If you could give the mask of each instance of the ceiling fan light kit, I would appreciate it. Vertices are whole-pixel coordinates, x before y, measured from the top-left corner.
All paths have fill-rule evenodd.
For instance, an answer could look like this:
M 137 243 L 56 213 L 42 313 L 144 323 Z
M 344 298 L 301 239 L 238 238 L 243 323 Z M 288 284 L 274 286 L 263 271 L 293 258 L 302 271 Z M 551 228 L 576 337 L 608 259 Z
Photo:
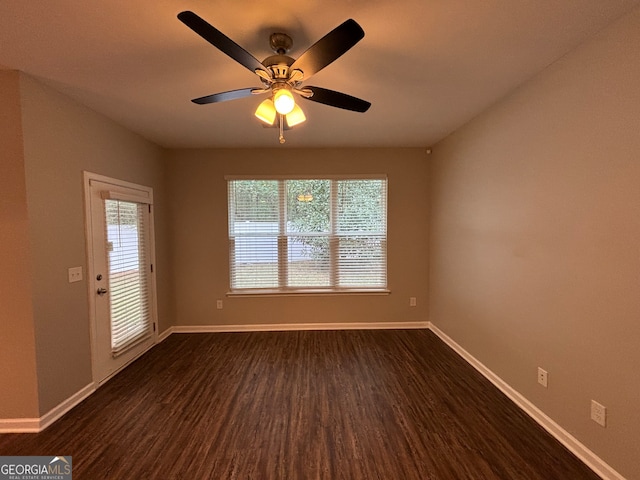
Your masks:
M 285 115 L 290 113 L 293 109 L 295 105 L 295 101 L 291 92 L 286 87 L 282 87 L 275 92 L 273 100 L 276 110 L 280 114 Z
M 286 115 L 286 119 L 288 127 L 293 127 L 305 121 L 306 121 L 306 117 L 304 113 L 300 107 L 296 104 L 293 109 L 290 113 Z
M 273 125 L 276 119 L 277 112 L 274 104 L 271 99 L 267 99 L 260 103 L 255 112 L 255 116 L 262 121 L 269 125 Z
M 279 139 L 281 144 L 285 142 L 283 131 L 305 121 L 306 116 L 295 100 L 294 93 L 305 99 L 326 105 L 362 113 L 367 111 L 371 104 L 364 100 L 339 92 L 318 87 L 302 86 L 303 82 L 341 56 L 364 37 L 364 31 L 354 20 L 350 19 L 341 24 L 310 47 L 297 60 L 286 55 L 293 45 L 292 39 L 284 33 L 273 33 L 270 37 L 270 45 L 275 54 L 268 57 L 261 62 L 221 32 L 193 12 L 185 11 L 178 14 L 178 19 L 207 41 L 224 53 L 256 74 L 262 82 L 262 88 L 247 88 L 218 93 L 193 99 L 192 102 L 202 105 L 238 99 L 253 95 L 270 94 L 270 97 L 259 104 L 254 115 L 267 125 L 279 127 Z

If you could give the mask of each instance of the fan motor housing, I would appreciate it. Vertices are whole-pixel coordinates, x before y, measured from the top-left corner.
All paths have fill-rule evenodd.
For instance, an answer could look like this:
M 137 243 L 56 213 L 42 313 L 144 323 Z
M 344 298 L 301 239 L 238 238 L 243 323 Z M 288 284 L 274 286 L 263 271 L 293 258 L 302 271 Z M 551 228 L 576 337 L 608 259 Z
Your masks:
M 275 79 L 287 79 L 289 75 L 289 67 L 294 63 L 294 59 L 286 55 L 278 54 L 267 57 L 262 63 L 266 67 L 272 72 Z

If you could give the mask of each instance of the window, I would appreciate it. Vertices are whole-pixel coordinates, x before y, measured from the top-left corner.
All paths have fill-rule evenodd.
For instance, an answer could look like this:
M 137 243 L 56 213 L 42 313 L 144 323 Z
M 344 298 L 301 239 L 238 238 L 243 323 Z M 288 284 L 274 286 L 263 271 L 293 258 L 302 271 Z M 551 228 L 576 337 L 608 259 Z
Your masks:
M 386 262 L 386 216 L 387 180 L 383 176 L 360 178 L 306 178 L 228 179 L 231 292 L 239 293 L 368 291 L 382 291 L 387 289 Z

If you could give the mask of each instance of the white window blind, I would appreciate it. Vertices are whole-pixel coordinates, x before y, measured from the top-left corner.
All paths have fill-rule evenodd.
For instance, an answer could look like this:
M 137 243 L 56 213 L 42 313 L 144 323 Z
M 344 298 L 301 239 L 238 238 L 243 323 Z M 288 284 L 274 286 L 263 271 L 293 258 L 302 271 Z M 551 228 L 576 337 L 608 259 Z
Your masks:
M 254 290 L 303 291 L 314 290 L 341 291 L 369 289 L 384 290 L 387 286 L 386 264 L 387 196 L 387 179 L 378 178 L 280 179 L 230 179 L 228 184 L 231 291 Z
M 135 202 L 105 199 L 107 249 L 108 253 L 112 353 L 115 357 L 152 335 L 152 326 L 149 302 L 149 277 L 145 217 L 144 212 L 148 205 Z

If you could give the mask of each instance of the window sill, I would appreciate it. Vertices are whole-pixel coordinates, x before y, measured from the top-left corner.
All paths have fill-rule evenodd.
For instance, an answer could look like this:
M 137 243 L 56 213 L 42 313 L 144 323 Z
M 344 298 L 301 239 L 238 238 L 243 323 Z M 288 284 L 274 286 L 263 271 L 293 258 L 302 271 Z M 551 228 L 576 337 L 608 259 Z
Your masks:
M 363 295 L 388 295 L 392 292 L 387 289 L 346 289 L 342 290 L 338 289 L 334 290 L 316 289 L 276 290 L 278 289 L 248 289 L 240 291 L 231 291 L 226 293 L 226 297 L 271 297 L 294 296 L 326 296 Z

